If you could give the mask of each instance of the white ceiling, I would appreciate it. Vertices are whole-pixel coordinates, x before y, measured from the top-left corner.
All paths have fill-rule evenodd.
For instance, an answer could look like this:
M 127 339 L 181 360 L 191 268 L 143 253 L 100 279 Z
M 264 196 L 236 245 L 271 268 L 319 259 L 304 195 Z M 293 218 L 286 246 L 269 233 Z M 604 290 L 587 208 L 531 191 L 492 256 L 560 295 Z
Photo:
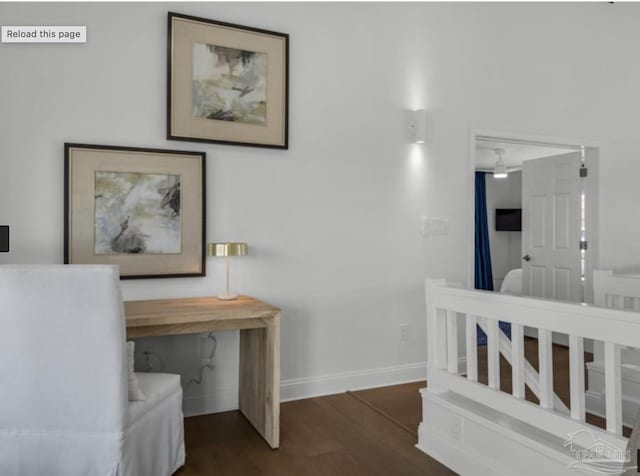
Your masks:
M 509 143 L 508 142 L 476 140 L 476 169 L 491 169 L 495 166 L 497 158 L 495 151 L 498 148 L 504 149 L 503 158 L 507 169 L 518 168 L 522 167 L 522 162 L 527 160 L 546 157 L 568 153 L 576 150 L 571 148 Z

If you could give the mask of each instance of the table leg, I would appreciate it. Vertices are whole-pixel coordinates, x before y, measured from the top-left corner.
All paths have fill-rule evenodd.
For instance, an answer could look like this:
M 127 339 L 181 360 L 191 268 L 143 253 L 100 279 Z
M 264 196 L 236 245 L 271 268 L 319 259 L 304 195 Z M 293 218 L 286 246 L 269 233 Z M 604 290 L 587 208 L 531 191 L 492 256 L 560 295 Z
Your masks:
M 280 382 L 280 313 L 272 318 L 266 319 L 268 327 L 255 329 L 244 329 L 240 331 L 240 353 L 239 400 L 240 410 L 273 449 L 279 447 Z

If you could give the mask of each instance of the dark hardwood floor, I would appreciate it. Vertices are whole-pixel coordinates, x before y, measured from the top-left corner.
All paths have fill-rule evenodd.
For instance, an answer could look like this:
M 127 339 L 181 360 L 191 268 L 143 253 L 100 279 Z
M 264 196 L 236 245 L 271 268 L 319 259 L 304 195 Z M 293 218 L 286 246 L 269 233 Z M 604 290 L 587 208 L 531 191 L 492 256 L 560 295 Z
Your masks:
M 394 421 L 416 437 L 419 423 L 422 419 L 422 402 L 419 394 L 419 390 L 426 387 L 426 381 L 416 382 L 386 387 L 376 388 L 352 392 L 350 394 L 388 418 Z
M 185 418 L 186 464 L 176 475 L 223 475 L 236 476 L 253 475 L 294 476 L 347 475 L 351 476 L 430 475 L 434 476 L 456 474 L 414 447 L 417 442 L 416 436 L 347 393 L 288 402 L 281 405 L 281 446 L 277 451 L 271 449 L 238 411 Z M 416 383 L 408 385 L 416 388 L 414 393 L 403 386 L 387 387 L 376 394 L 390 403 L 397 388 L 417 408 L 412 417 L 413 423 L 420 420 L 420 401 Z
M 427 475 L 434 476 L 456 474 L 415 448 L 418 425 L 422 418 L 419 389 L 426 387 L 426 381 L 287 402 L 281 405 L 281 447 L 273 451 L 238 411 L 185 418 L 185 432 L 187 459 L 186 465 L 175 474 L 181 476 L 201 475 L 232 476 L 330 476 L 334 475 L 363 476 Z M 568 351 L 566 347 L 554 345 L 554 390 L 569 407 L 569 368 Z M 505 359 L 501 358 L 501 391 L 511 392 L 511 368 Z M 478 352 L 479 381 L 487 383 L 486 347 L 479 347 Z M 537 339 L 528 339 L 525 343 L 526 358 L 537 368 Z M 588 422 L 604 428 L 604 420 L 588 414 Z M 537 403 L 536 397 L 527 389 L 527 399 Z M 591 354 L 585 354 L 585 361 L 591 361 Z

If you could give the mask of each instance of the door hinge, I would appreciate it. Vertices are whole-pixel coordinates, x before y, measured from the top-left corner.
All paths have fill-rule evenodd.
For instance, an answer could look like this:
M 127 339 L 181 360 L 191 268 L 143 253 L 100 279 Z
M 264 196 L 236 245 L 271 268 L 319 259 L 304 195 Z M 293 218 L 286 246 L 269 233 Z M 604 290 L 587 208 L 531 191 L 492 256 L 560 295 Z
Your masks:
M 580 241 L 580 250 L 586 250 L 588 249 L 588 245 L 586 240 L 584 241 Z
M 588 168 L 583 165 L 582 165 L 579 170 L 579 176 L 582 178 L 586 178 L 588 175 Z

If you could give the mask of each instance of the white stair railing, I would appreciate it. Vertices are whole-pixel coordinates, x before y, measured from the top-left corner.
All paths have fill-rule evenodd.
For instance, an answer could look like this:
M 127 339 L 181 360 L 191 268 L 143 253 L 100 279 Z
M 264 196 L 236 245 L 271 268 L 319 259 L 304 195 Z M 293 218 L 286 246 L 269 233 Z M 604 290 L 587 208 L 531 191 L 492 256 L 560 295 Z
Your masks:
M 588 364 L 589 387 L 587 391 L 587 411 L 599 415 L 605 415 L 607 403 L 603 390 L 607 383 L 606 375 L 607 368 L 604 360 L 605 354 L 609 354 L 616 370 L 610 370 L 609 375 L 612 379 L 612 372 L 622 372 L 620 381 L 622 398 L 621 406 L 611 411 L 621 411 L 622 421 L 630 426 L 634 426 L 640 407 L 640 352 L 634 348 L 609 348 L 601 342 L 594 342 L 594 360 Z M 618 275 L 609 270 L 594 270 L 593 274 L 594 296 L 594 302 L 596 306 L 625 310 L 637 313 L 640 312 L 640 275 Z M 619 357 L 620 365 L 616 364 Z M 636 319 L 640 318 L 636 313 Z
M 521 355 L 516 362 L 518 372 L 513 375 L 514 386 L 518 382 L 518 390 L 522 393 L 521 398 L 524 398 L 524 385 L 528 386 L 532 393 L 539 399 L 541 399 L 539 373 L 524 357 L 524 346 L 520 344 L 523 340 L 523 335 L 518 334 L 518 332 L 523 332 L 523 326 L 516 325 L 512 325 L 512 337 L 516 333 L 513 341 L 508 338 L 501 330 L 498 335 L 499 351 L 511 366 L 515 365 L 512 355 Z M 558 411 L 565 414 L 570 414 L 569 409 L 559 397 L 555 393 L 552 395 L 553 403 L 553 407 Z M 484 318 L 476 317 L 477 323 L 486 335 L 487 333 L 487 322 Z M 473 349 L 473 344 L 466 343 L 469 349 Z M 467 359 L 469 353 L 467 351 Z M 515 342 L 515 349 L 513 345 Z
M 638 346 L 640 342 L 640 321 L 636 314 L 615 309 L 606 309 L 570 303 L 550 301 L 449 287 L 436 280 L 427 280 L 428 384 L 427 391 L 435 393 L 452 392 L 463 395 L 494 410 L 508 414 L 526 423 L 563 438 L 585 428 L 591 430 L 583 434 L 594 435 L 615 447 L 623 447 L 626 441 L 622 436 L 620 378 L 620 346 Z M 584 351 L 583 338 L 603 341 L 606 379 L 606 431 L 585 423 Z M 569 335 L 571 412 L 567 415 L 554 405 L 553 380 L 552 331 Z M 524 338 L 522 330 L 524 326 L 537 328 L 539 337 L 539 405 L 524 400 L 524 390 L 526 362 L 524 358 Z M 500 374 L 498 357 L 502 346 L 498 326 L 499 321 L 511 322 L 512 338 L 508 345 L 512 369 L 513 387 L 511 395 L 499 390 Z M 489 385 L 479 384 L 476 356 L 475 325 L 481 321 L 486 319 Z M 464 329 L 466 333 L 467 376 L 458 374 L 458 333 Z M 459 315 L 464 315 L 465 326 L 458 326 Z M 587 446 L 589 441 L 575 442 Z

